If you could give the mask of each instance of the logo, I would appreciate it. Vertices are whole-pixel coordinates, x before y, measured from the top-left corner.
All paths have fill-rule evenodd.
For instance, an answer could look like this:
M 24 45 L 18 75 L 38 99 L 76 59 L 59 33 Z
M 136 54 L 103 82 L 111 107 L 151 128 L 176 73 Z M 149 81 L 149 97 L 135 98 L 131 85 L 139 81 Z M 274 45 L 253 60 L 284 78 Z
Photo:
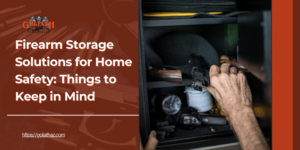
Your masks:
M 28 22 L 27 21 L 23 22 L 23 28 L 27 29 L 28 31 L 28 33 L 50 33 L 50 29 L 53 29 L 54 27 L 54 22 L 50 22 L 46 16 L 44 18 L 41 16 L 32 16 Z

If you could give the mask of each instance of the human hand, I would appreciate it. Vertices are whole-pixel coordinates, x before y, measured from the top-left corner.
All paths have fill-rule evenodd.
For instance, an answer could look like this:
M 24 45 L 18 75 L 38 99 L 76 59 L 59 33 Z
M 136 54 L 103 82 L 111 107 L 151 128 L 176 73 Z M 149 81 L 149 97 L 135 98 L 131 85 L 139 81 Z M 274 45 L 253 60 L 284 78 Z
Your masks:
M 204 88 L 212 94 L 220 105 L 223 112 L 230 117 L 230 116 L 241 112 L 241 111 L 249 108 L 252 109 L 252 100 L 251 91 L 247 82 L 247 80 L 243 72 L 241 71 L 237 72 L 237 69 L 234 67 L 229 68 L 228 64 L 224 63 L 225 64 L 222 64 L 220 68 L 218 66 L 212 65 L 209 72 L 210 78 L 210 86 Z
M 151 131 L 151 133 L 150 133 L 148 141 L 144 149 L 141 144 L 140 142 L 140 150 L 155 150 L 157 146 L 158 142 L 157 138 L 156 137 L 156 132 L 155 131 Z

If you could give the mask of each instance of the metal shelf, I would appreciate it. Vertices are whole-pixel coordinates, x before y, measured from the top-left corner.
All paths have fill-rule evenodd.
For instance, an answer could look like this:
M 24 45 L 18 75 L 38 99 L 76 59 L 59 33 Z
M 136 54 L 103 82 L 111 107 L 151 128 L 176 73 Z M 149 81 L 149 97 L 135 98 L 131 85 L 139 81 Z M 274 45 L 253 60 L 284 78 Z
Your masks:
M 157 81 L 151 82 L 147 82 L 147 87 L 148 89 L 155 88 L 159 88 L 172 87 L 183 86 L 192 85 L 192 80 L 190 79 L 183 79 L 181 84 L 179 83 L 175 83 L 163 81 Z
M 215 24 L 224 24 L 237 23 L 237 17 L 227 17 L 225 18 L 197 18 L 179 19 L 158 19 L 160 20 L 144 19 L 143 22 L 143 27 L 152 27 L 169 26 L 175 26 L 192 25 L 198 25 Z

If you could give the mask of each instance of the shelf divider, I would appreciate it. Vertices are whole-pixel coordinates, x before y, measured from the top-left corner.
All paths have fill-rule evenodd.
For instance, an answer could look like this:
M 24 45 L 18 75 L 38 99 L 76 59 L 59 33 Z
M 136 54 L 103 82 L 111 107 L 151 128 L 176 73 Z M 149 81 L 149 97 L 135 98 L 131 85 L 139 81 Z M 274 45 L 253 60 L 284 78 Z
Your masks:
M 181 84 L 179 83 L 175 83 L 163 81 L 159 81 L 147 82 L 147 87 L 148 89 L 155 88 L 159 88 L 172 87 L 183 86 L 192 85 L 192 79 L 183 79 Z
M 144 19 L 143 22 L 143 26 L 146 27 L 152 27 L 169 26 L 175 26 L 192 25 L 198 25 L 215 24 L 224 24 L 237 23 L 237 17 L 227 17 L 225 18 L 197 18 L 179 19 L 156 19 L 158 20 L 150 19 Z

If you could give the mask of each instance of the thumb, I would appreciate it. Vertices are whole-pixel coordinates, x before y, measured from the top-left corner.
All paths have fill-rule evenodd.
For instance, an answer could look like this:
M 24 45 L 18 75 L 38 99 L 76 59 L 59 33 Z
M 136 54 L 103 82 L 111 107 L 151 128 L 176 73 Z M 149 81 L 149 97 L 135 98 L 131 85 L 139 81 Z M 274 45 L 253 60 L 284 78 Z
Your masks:
M 145 148 L 143 149 L 146 150 L 155 150 L 157 146 L 158 142 L 157 138 L 156 137 L 156 132 L 155 131 L 151 131 L 151 133 L 150 133 L 148 141 Z
M 219 94 L 215 88 L 210 85 L 209 86 L 205 87 L 207 86 L 201 86 L 204 88 L 215 97 L 216 100 L 220 100 L 221 98 Z
M 209 85 L 210 86 L 201 86 L 204 88 L 210 93 L 213 94 L 214 90 L 214 88 L 213 87 Z

